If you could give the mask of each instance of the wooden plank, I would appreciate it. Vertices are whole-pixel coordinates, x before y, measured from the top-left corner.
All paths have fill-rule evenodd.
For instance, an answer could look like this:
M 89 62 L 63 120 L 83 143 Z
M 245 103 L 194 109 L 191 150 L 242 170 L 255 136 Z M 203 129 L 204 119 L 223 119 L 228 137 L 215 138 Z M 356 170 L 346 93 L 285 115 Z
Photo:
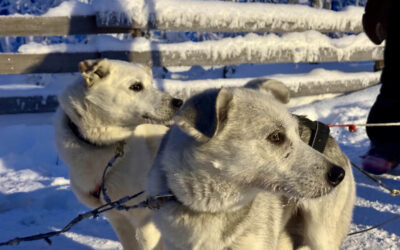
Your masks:
M 362 61 L 379 60 L 383 58 L 383 47 L 370 47 L 369 49 L 355 50 L 345 58 L 341 58 L 341 50 L 336 50 L 332 48 L 320 48 L 320 53 L 316 56 L 307 57 L 298 59 L 293 49 L 286 49 L 274 51 L 265 56 L 264 48 L 249 50 L 244 46 L 241 52 L 225 55 L 217 50 L 211 54 L 206 50 L 190 50 L 183 51 L 178 48 L 162 50 L 157 50 L 157 46 L 154 46 L 154 51 L 114 51 L 92 52 L 66 53 L 32 54 L 0 53 L 0 74 L 48 73 L 75 72 L 78 70 L 77 66 L 80 61 L 87 59 L 106 58 L 122 60 L 145 64 L 151 66 L 182 66 L 205 65 L 230 65 L 254 63 L 259 64 L 273 63 L 304 62 L 312 63 L 319 62 L 354 61 Z
M 111 33 L 128 33 L 132 31 L 132 28 L 106 27 L 97 27 L 96 20 L 96 16 L 92 15 L 93 16 L 75 16 L 69 17 L 65 16 L 53 17 L 31 16 L 27 17 L 14 17 L 0 16 L 0 36 L 42 36 L 63 35 L 86 34 Z
M 343 28 L 339 28 L 334 26 L 326 26 L 322 25 L 314 27 L 315 26 L 309 25 L 299 26 L 296 22 L 288 20 L 282 20 L 280 27 L 273 23 L 265 23 L 260 25 L 258 21 L 251 20 L 244 22 L 241 27 L 233 27 L 230 25 L 232 21 L 221 20 L 221 24 L 212 26 L 213 25 L 204 25 L 204 23 L 194 19 L 187 23 L 185 22 L 177 22 L 173 19 L 163 20 L 157 19 L 151 21 L 145 26 L 132 25 L 126 27 L 141 29 L 153 29 L 167 31 L 177 31 L 200 32 L 217 32 L 240 33 L 246 33 L 253 32 L 258 33 L 275 32 L 280 33 L 297 32 L 301 32 L 309 30 L 315 30 L 324 33 L 336 32 L 357 33 L 363 32 L 362 26 L 353 27 L 349 25 Z M 117 25 L 101 25 L 105 27 L 116 27 Z
M 323 71 L 319 73 L 313 73 L 312 76 L 305 74 L 283 74 L 267 76 L 264 78 L 275 79 L 281 81 L 290 89 L 291 97 L 300 97 L 327 94 L 344 93 L 361 90 L 378 84 L 380 80 L 380 73 L 365 72 L 361 73 L 341 73 L 334 71 L 335 77 L 330 77 L 324 78 L 323 74 L 329 74 L 329 71 Z M 205 90 L 224 87 L 242 87 L 253 78 L 235 78 L 233 79 L 192 80 L 186 81 L 163 79 L 155 79 L 156 86 L 171 94 L 171 95 L 185 100 L 186 99 Z M 321 75 L 321 77 L 315 77 L 315 74 Z
M 148 29 L 185 31 L 228 32 L 296 32 L 308 30 L 316 30 L 322 32 L 344 32 L 359 33 L 363 31 L 362 24 L 362 15 L 365 10 L 361 7 L 355 7 L 350 10 L 340 12 L 313 8 L 306 6 L 298 6 L 278 4 L 242 3 L 237 2 L 205 1 L 202 2 L 186 0 L 177 5 L 174 0 L 164 0 L 162 1 L 149 1 L 146 9 L 148 13 L 137 10 L 128 6 L 122 11 L 120 6 L 101 11 L 96 13 L 98 17 L 97 22 L 98 26 L 113 27 L 130 27 Z
M 100 58 L 100 54 L 93 52 L 95 53 L 62 53 L 40 54 L 27 54 L 5 53 L 0 53 L 0 74 L 13 74 L 36 73 L 51 73 L 74 72 L 78 72 L 78 63 L 83 60 L 87 59 L 91 59 Z
M 306 9 L 313 13 L 309 15 L 298 15 L 298 9 L 288 5 L 285 12 L 280 14 L 278 21 L 274 13 L 280 10 L 274 10 L 276 6 L 272 4 L 258 4 L 258 14 L 254 14 L 254 4 L 211 2 L 201 4 L 199 9 L 201 16 L 186 12 L 191 5 L 190 1 L 185 1 L 179 6 L 171 6 L 175 9 L 165 13 L 162 10 L 164 5 L 169 3 L 159 0 L 151 9 L 147 21 L 142 12 L 137 16 L 130 17 L 125 13 L 117 12 L 112 10 L 88 16 L 32 16 L 22 17 L 0 16 L 0 36 L 40 36 L 105 33 L 129 33 L 137 29 L 150 29 L 170 31 L 181 31 L 230 32 L 299 32 L 309 30 L 314 30 L 322 32 L 345 32 L 358 33 L 363 31 L 360 17 L 355 17 L 350 14 L 342 16 L 340 12 L 312 9 Z M 223 15 L 213 13 L 212 4 L 218 4 L 230 9 L 226 13 L 239 13 L 228 18 Z M 299 8 L 306 8 L 304 5 Z
M 379 82 L 379 74 L 376 74 L 376 77 L 368 77 L 368 79 L 361 79 L 356 76 L 350 77 L 346 77 L 343 79 L 330 79 L 328 80 L 321 78 L 317 80 L 305 80 L 307 79 L 292 80 L 273 78 L 283 81 L 289 88 L 291 93 L 291 97 L 298 97 L 336 93 L 345 93 L 360 90 L 375 85 Z M 223 86 L 228 87 L 241 87 L 251 79 L 245 79 L 214 79 L 204 83 L 200 80 L 188 81 L 168 80 L 156 79 L 157 85 L 173 96 L 181 98 L 185 100 L 194 95 L 210 88 L 219 88 Z M 57 97 L 53 94 L 46 97 L 39 96 L 23 97 L 0 97 L 0 114 L 38 113 L 49 112 L 54 112 L 58 106 Z M 285 77 L 285 74 L 280 77 Z
M 337 80 L 333 80 L 327 81 L 323 84 L 319 83 L 319 85 L 312 81 L 307 82 L 303 82 L 297 89 L 291 89 L 291 97 L 300 97 L 317 95 L 326 94 L 335 94 L 346 93 L 361 90 L 375 85 L 379 83 L 379 77 L 378 79 L 369 81 L 370 82 L 364 82 L 363 80 L 359 79 Z

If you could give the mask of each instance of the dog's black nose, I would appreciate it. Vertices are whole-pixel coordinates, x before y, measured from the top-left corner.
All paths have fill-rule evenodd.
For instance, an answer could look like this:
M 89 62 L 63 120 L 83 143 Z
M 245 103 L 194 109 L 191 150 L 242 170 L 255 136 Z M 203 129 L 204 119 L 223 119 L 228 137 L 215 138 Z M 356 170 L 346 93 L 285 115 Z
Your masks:
M 171 102 L 172 106 L 175 108 L 180 108 L 182 106 L 183 102 L 181 99 L 173 98 Z
M 333 165 L 327 174 L 327 178 L 329 183 L 334 187 L 336 186 L 344 179 L 345 173 L 344 169 L 338 166 Z

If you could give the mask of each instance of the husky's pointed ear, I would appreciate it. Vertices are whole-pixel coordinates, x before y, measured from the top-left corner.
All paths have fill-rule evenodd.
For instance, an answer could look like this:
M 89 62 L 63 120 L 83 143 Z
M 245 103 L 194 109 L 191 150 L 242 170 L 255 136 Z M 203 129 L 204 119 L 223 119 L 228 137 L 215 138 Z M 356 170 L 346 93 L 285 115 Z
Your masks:
M 152 69 L 152 68 L 146 65 L 142 65 L 141 63 L 141 67 L 151 76 L 153 76 Z
M 226 124 L 228 117 L 228 112 L 232 98 L 233 98 L 232 92 L 228 90 L 225 88 L 221 88 L 221 89 L 217 97 L 215 109 L 216 109 L 216 124 L 217 122 L 216 129 L 214 135 L 215 135 L 222 131 Z
M 192 137 L 197 141 L 201 143 L 205 143 L 222 130 L 226 122 L 229 103 L 232 98 L 232 94 L 226 89 L 219 90 L 212 90 L 206 91 L 189 99 L 180 110 L 175 117 L 175 121 L 182 131 Z
M 96 60 L 86 60 L 79 63 L 79 70 L 81 73 L 87 86 L 89 88 L 93 86 L 96 82 L 98 80 L 107 76 L 110 72 L 110 62 L 106 59 L 100 59 Z
M 257 79 L 247 82 L 244 87 L 247 88 L 263 90 L 267 91 L 273 94 L 274 97 L 283 103 L 288 103 L 290 99 L 290 91 L 286 85 L 281 82 L 277 80 L 271 79 Z
M 197 142 L 204 143 L 208 141 L 209 141 L 210 137 L 209 137 L 204 134 L 199 130 L 196 127 L 195 117 L 192 116 L 196 111 L 190 107 L 187 107 L 187 109 L 181 109 L 181 111 L 174 118 L 176 125 L 185 133 L 196 140 Z

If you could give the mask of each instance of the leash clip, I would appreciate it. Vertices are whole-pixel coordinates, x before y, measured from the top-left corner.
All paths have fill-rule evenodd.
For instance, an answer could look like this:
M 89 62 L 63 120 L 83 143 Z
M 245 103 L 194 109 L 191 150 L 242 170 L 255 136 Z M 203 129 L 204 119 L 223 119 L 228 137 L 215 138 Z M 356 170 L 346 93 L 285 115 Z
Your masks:
M 155 209 L 159 209 L 166 203 L 170 201 L 176 201 L 176 197 L 173 194 L 169 193 L 168 194 L 162 195 L 158 195 L 150 197 L 145 201 L 145 206 L 150 209 L 152 210 Z

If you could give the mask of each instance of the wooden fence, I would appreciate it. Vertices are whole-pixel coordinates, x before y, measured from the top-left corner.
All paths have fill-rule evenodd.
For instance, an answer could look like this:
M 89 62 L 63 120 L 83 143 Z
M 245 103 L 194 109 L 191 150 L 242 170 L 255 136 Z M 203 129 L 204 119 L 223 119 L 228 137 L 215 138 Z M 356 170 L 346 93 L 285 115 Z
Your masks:
M 52 51 L 47 53 L 0 53 L 0 74 L 52 73 L 71 72 L 76 72 L 78 63 L 84 59 L 109 58 L 125 60 L 155 66 L 227 65 L 254 63 L 308 62 L 365 61 L 374 61 L 383 59 L 383 47 L 371 45 L 361 49 L 353 48 L 344 55 L 341 47 L 314 45 L 312 40 L 305 48 L 300 47 L 295 49 L 278 46 L 254 47 L 252 39 L 226 38 L 209 45 L 209 41 L 193 43 L 189 42 L 178 44 L 148 43 L 147 49 L 130 50 L 122 49 L 109 50 L 105 49 L 95 50 L 89 48 L 85 51 L 65 52 Z M 240 8 L 243 15 L 237 16 L 230 19 L 223 18 L 219 20 L 215 13 L 208 13 L 206 8 L 215 3 L 208 1 L 204 8 L 201 22 L 198 18 L 188 15 L 184 16 L 190 1 L 184 1 L 181 6 L 176 6 L 176 16 L 185 17 L 184 22 L 173 16 L 164 14 L 156 11 L 156 7 L 148 13 L 147 21 L 131 20 L 122 23 L 112 16 L 117 14 L 111 11 L 105 15 L 111 18 L 102 18 L 103 15 L 74 16 L 68 17 L 64 16 L 0 17 L 0 36 L 42 36 L 88 34 L 121 33 L 134 33 L 138 30 L 149 29 L 169 31 L 245 32 L 278 32 L 283 33 L 308 31 L 312 29 L 322 32 L 345 32 L 358 33 L 362 31 L 361 20 L 355 23 L 353 18 L 348 18 L 333 11 L 321 10 L 312 10 L 323 18 L 340 19 L 340 25 L 334 22 L 322 22 L 315 25 L 315 17 L 302 16 L 297 23 L 290 12 L 280 15 L 279 23 L 272 17 L 268 17 L 268 9 L 275 6 L 271 4 L 264 4 L 260 7 L 265 8 L 265 15 L 251 15 L 251 9 L 245 10 L 249 4 L 218 2 L 228 9 Z M 58 104 L 53 96 L 46 99 L 42 97 L 26 97 L 0 98 L 0 113 L 41 112 L 53 111 Z M 224 43 L 235 43 L 235 53 L 227 53 Z M 299 50 L 305 55 L 304 50 L 313 50 L 311 56 L 298 57 Z M 349 90 L 348 81 L 343 87 L 335 92 L 344 92 Z M 362 84 L 362 88 L 376 84 L 376 78 L 371 82 Z M 261 43 L 265 38 L 259 37 Z M 298 97 L 302 93 L 295 93 Z

